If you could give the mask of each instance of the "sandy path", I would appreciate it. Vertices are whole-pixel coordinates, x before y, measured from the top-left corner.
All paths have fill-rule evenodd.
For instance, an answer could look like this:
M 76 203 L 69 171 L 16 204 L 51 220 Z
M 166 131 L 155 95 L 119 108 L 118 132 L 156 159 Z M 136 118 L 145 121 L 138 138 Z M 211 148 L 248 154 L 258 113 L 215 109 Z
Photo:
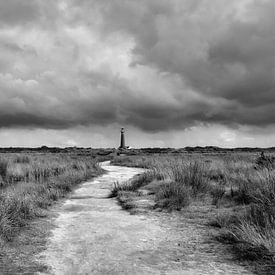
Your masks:
M 188 224 L 187 226 L 182 225 L 178 227 L 175 223 L 177 218 L 172 215 L 131 215 L 127 212 L 122 210 L 115 199 L 107 199 L 111 185 L 116 181 L 125 181 L 142 171 L 141 169 L 111 166 L 106 162 L 103 167 L 108 173 L 84 184 L 72 194 L 70 198 L 57 211 L 58 217 L 54 222 L 56 226 L 51 237 L 48 241 L 46 250 L 37 259 L 50 267 L 49 274 L 179 274 L 250 274 L 243 268 L 228 261 L 223 260 L 212 252 L 211 243 L 205 243 L 202 252 L 199 248 L 201 236 L 196 234 L 201 232 L 195 230 L 195 225 Z

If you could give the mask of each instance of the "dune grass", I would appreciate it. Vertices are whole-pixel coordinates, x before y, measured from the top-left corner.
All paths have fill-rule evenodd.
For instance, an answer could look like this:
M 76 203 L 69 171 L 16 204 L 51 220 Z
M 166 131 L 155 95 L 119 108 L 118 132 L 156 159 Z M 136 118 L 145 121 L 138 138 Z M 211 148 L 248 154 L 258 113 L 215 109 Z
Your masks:
M 232 199 L 237 205 L 242 206 L 238 213 L 232 214 L 228 216 L 215 218 L 220 220 L 220 227 L 224 229 L 223 233 L 223 239 L 229 240 L 238 244 L 242 244 L 242 247 L 249 248 L 241 252 L 249 258 L 260 257 L 264 257 L 268 254 L 271 258 L 275 256 L 275 173 L 264 169 L 265 170 L 254 172 L 247 176 L 247 178 L 241 177 L 237 188 L 233 194 Z M 255 255 L 255 248 L 257 248 L 258 253 Z
M 183 207 L 187 206 L 190 202 L 192 197 L 194 198 L 201 194 L 205 193 L 209 187 L 208 180 L 205 176 L 205 166 L 202 162 L 194 161 L 187 162 L 179 158 L 173 158 L 161 157 L 158 159 L 147 159 L 146 166 L 150 168 L 144 173 L 136 177 L 130 182 L 123 184 L 124 185 L 115 184 L 110 196 L 115 196 L 119 194 L 120 191 L 130 191 L 134 192 L 143 187 L 145 188 L 150 183 L 154 181 L 159 182 L 154 189 L 156 205 L 157 207 L 166 208 L 171 210 L 175 209 L 179 210 Z M 136 166 L 141 167 L 139 159 Z
M 112 162 L 126 165 L 129 158 L 132 166 L 145 167 L 149 169 L 142 175 L 123 185 L 116 185 L 113 190 L 113 196 L 119 196 L 125 192 L 138 192 L 142 189 L 148 189 L 154 196 L 156 208 L 175 210 L 180 210 L 197 200 L 206 197 L 212 200 L 205 199 L 205 203 L 215 205 L 219 214 L 208 223 L 220 228 L 219 240 L 230 243 L 239 248 L 238 251 L 244 258 L 251 259 L 267 258 L 274 262 L 275 252 L 275 174 L 274 166 L 275 158 L 271 156 L 247 154 L 233 154 L 222 155 L 196 154 L 191 155 L 185 154 L 179 156 L 169 155 L 164 156 L 157 155 L 124 157 L 120 160 L 115 158 Z
M 21 228 L 28 224 L 30 220 L 45 215 L 44 209 L 46 209 L 59 199 L 63 197 L 79 183 L 87 179 L 102 173 L 102 171 L 95 160 L 89 157 L 64 154 L 1 154 L 0 157 L 0 222 L 0 240 L 9 241 L 19 232 Z

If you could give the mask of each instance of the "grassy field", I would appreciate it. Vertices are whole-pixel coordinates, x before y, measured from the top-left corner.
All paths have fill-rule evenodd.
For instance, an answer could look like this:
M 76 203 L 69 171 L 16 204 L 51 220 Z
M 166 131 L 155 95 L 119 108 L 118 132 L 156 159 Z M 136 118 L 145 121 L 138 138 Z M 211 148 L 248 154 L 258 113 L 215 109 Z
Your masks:
M 176 155 L 170 154 L 134 156 L 125 156 L 117 157 L 111 162 L 114 164 L 149 168 L 144 174 L 123 185 L 115 185 L 110 196 L 117 196 L 123 207 L 127 209 L 136 209 L 140 197 L 144 201 L 144 197 L 154 202 L 148 205 L 151 211 L 180 210 L 183 214 L 185 208 L 198 203 L 202 203 L 211 210 L 207 223 L 220 229 L 217 237 L 221 242 L 228 243 L 234 247 L 234 251 L 245 260 L 264 260 L 274 268 L 275 260 L 275 158 L 271 155 L 266 155 L 243 153 L 232 153 L 230 154 L 188 154 Z
M 87 179 L 102 173 L 102 172 L 95 159 L 85 156 L 81 156 L 66 154 L 44 154 L 33 153 L 29 154 L 0 154 L 0 239 L 2 242 L 11 241 L 20 231 L 26 225 L 32 220 L 38 217 L 45 215 L 45 210 L 56 201 L 63 197 L 79 183 Z

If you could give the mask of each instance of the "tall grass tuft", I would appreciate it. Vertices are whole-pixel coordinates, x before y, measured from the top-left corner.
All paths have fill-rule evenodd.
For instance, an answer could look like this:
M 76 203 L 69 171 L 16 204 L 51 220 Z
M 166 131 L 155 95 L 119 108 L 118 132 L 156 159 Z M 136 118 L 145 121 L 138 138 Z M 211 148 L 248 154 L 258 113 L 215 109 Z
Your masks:
M 175 209 L 179 210 L 183 207 L 187 206 L 190 202 L 192 197 L 194 198 L 199 194 L 206 192 L 208 188 L 208 180 L 205 176 L 205 168 L 203 164 L 196 161 L 194 162 L 184 162 L 177 160 L 173 162 L 169 162 L 169 164 L 164 171 L 163 178 L 169 180 L 164 184 L 160 184 L 160 186 L 156 193 L 156 199 L 157 205 L 164 208 Z
M 162 183 L 161 183 L 159 188 L 156 194 L 155 201 L 156 199 L 156 207 L 165 208 L 169 209 L 170 210 L 180 210 L 181 208 L 189 205 L 191 197 L 190 186 L 188 186 L 179 182 L 164 182 Z

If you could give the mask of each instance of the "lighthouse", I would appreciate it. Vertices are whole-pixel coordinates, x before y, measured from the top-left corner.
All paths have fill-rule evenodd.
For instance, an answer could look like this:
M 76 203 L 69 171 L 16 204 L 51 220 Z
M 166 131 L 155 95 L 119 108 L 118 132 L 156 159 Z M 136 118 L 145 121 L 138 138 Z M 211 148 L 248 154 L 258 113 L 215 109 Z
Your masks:
M 121 138 L 120 145 L 119 149 L 126 149 L 125 143 L 124 128 L 121 128 Z

